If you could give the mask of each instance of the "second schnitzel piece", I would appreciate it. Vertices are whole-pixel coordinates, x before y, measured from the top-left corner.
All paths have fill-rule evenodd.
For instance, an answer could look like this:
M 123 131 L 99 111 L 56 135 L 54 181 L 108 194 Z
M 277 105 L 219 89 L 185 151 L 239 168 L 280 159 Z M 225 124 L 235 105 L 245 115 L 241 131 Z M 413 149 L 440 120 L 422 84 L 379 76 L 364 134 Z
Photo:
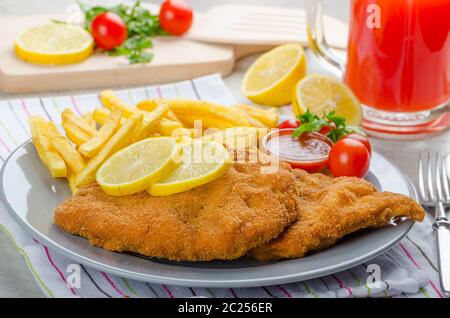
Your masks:
M 81 188 L 74 197 L 62 203 L 55 211 L 55 223 L 68 232 L 88 238 L 92 244 L 113 251 L 131 251 L 148 256 L 179 261 L 204 261 L 218 259 L 229 260 L 241 257 L 251 249 L 265 243 L 279 235 L 284 228 L 297 219 L 298 189 L 295 185 L 295 176 L 288 164 L 282 163 L 276 174 L 261 174 L 262 162 L 256 163 L 234 163 L 225 175 L 211 182 L 188 191 L 164 197 L 154 197 L 144 192 L 133 195 L 117 197 L 109 196 L 96 184 Z
M 297 185 L 300 195 L 299 219 L 276 239 L 251 251 L 252 255 L 260 260 L 266 260 L 302 257 L 309 252 L 324 249 L 333 245 L 341 238 L 346 235 L 361 229 L 371 227 L 378 227 L 388 224 L 392 218 L 406 217 L 416 221 L 423 220 L 425 213 L 422 207 L 412 199 L 403 195 L 386 192 L 378 192 L 374 186 L 365 180 L 351 177 L 332 178 L 322 174 L 310 174 L 301 170 L 296 170 L 297 180 Z

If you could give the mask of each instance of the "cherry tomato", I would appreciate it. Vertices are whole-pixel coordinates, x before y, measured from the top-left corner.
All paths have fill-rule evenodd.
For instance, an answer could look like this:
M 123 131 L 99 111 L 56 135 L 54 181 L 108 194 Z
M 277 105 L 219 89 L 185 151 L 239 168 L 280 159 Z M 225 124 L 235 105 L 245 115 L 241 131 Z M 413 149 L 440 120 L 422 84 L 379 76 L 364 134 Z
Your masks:
M 319 132 L 321 134 L 326 135 L 332 130 L 336 129 L 336 124 L 333 122 L 331 122 L 330 121 L 329 126 L 323 126 Z
M 353 176 L 361 178 L 364 177 L 369 169 L 370 163 L 370 155 L 365 145 L 359 141 L 349 138 L 339 140 L 333 146 L 329 154 L 328 167 L 334 177 L 347 176 Z
M 369 152 L 370 156 L 372 154 L 370 140 L 369 142 L 368 138 L 360 134 L 355 133 L 351 133 L 351 134 L 346 135 L 340 139 L 346 139 L 348 138 L 353 139 L 359 141 L 364 144 Z
M 180 35 L 188 31 L 192 24 L 193 18 L 193 12 L 187 3 L 183 0 L 166 0 L 161 6 L 159 16 L 159 21 L 162 28 L 169 33 L 175 35 Z
M 105 50 L 111 50 L 123 44 L 123 43 L 127 38 L 127 26 L 123 21 L 120 16 L 112 12 L 105 12 L 100 14 L 93 19 L 91 26 L 91 33 L 94 39 L 97 46 Z
M 292 128 L 297 128 L 300 124 L 300 120 L 293 119 L 289 119 L 284 121 L 280 124 L 278 126 L 279 129 Z

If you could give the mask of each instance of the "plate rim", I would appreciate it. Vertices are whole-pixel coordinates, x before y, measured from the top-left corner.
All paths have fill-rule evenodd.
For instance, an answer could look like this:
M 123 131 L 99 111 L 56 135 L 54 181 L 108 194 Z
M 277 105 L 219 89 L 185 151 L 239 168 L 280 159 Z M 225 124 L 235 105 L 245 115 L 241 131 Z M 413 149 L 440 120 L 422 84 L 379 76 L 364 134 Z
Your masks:
M 405 237 L 416 222 L 409 220 L 402 222 L 402 226 L 406 226 L 405 231 L 385 244 L 380 246 L 369 253 L 364 254 L 340 264 L 310 271 L 292 274 L 272 276 L 265 278 L 226 280 L 215 280 L 189 279 L 157 276 L 150 274 L 144 274 L 136 272 L 131 272 L 127 270 L 102 263 L 96 260 L 92 260 L 76 253 L 62 246 L 48 238 L 22 219 L 15 211 L 8 201 L 4 189 L 4 173 L 9 162 L 16 152 L 23 148 L 27 143 L 32 143 L 31 137 L 15 148 L 4 162 L 0 172 L 0 199 L 8 212 L 20 227 L 33 237 L 38 239 L 39 242 L 70 259 L 98 270 L 122 277 L 154 283 L 176 286 L 191 287 L 234 288 L 256 287 L 298 282 L 328 275 L 351 268 L 376 257 L 384 253 Z M 402 172 L 402 170 L 383 155 L 375 151 L 375 154 L 391 164 L 395 169 L 401 173 L 407 185 L 410 197 L 417 201 L 417 191 L 409 177 Z M 107 251 L 113 253 L 117 252 Z

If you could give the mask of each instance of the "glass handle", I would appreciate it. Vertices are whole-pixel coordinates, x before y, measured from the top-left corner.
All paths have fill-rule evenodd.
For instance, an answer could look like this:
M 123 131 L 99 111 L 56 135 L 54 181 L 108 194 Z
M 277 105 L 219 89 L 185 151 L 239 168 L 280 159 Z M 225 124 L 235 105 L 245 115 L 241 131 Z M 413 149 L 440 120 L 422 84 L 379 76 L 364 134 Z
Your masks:
M 345 61 L 336 53 L 332 50 L 326 41 L 324 34 L 323 21 L 323 0 L 305 0 L 306 8 L 306 23 L 308 40 L 310 48 L 315 56 L 324 64 L 331 66 L 333 70 L 338 72 L 341 77 L 343 75 L 345 67 Z

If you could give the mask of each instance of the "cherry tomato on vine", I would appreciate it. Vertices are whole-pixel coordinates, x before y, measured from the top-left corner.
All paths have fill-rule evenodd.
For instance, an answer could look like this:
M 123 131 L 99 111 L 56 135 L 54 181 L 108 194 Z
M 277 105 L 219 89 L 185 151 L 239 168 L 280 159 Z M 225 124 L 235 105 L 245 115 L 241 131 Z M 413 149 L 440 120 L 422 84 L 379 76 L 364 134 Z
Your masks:
M 362 142 L 350 138 L 346 138 L 340 140 L 333 145 L 329 153 L 328 166 L 330 171 L 335 177 L 348 176 L 352 176 L 362 178 L 367 174 L 370 164 L 370 155 L 368 150 Z
M 292 128 L 297 128 L 300 124 L 301 123 L 300 120 L 292 119 L 288 119 L 279 124 L 278 127 L 279 129 Z
M 159 16 L 159 21 L 162 28 L 167 32 L 174 35 L 181 35 L 189 30 L 192 24 L 193 18 L 193 12 L 187 3 L 183 0 L 166 0 L 161 6 Z
M 112 12 L 104 12 L 95 17 L 92 22 L 91 27 L 91 33 L 94 39 L 97 46 L 102 49 L 107 50 L 111 50 L 123 44 L 123 43 L 127 38 L 127 27 L 123 20 L 122 20 L 120 16 Z
M 351 133 L 351 134 L 346 135 L 340 139 L 353 139 L 359 141 L 365 145 L 370 155 L 372 154 L 371 146 L 370 142 L 367 137 L 364 136 L 360 134 L 355 133 Z

